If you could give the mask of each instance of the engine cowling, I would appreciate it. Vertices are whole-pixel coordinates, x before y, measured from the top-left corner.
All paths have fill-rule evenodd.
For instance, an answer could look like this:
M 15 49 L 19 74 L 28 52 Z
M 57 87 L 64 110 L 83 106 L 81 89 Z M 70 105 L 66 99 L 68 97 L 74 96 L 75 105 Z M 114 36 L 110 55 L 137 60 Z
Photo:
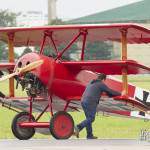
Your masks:
M 48 89 L 51 87 L 53 80 L 54 76 L 53 72 L 54 73 L 55 62 L 53 58 L 51 57 L 44 56 L 36 53 L 30 53 L 26 54 L 19 59 L 16 64 L 15 69 L 23 67 L 29 64 L 38 60 L 43 60 L 43 64 L 41 65 L 29 72 L 24 73 L 17 77 L 15 77 L 18 82 L 16 83 L 20 83 L 22 86 L 22 88 L 27 90 L 27 94 L 30 96 L 35 97 L 41 94 L 46 92 L 44 91 Z

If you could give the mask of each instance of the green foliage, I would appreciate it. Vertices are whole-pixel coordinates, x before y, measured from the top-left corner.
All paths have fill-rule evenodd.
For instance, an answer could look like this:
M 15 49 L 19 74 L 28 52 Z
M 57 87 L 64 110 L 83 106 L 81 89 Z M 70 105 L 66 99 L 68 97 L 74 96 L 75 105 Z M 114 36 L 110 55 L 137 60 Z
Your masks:
M 76 44 L 77 43 L 73 43 L 69 49 L 70 50 L 65 51 L 63 55 L 62 54 L 62 59 L 68 60 L 72 60 L 71 59 L 70 55 L 76 53 L 76 51 L 78 48 Z M 58 49 L 60 51 L 61 51 L 67 46 L 63 44 L 59 46 Z
M 17 14 L 12 12 L 10 12 L 7 10 L 0 10 L 0 26 L 3 27 L 7 27 L 16 26 L 16 18 Z M 3 42 L 0 41 L 0 60 L 7 60 L 8 58 L 8 50 L 7 45 Z M 16 53 L 15 54 L 15 58 L 18 57 Z
M 97 42 L 88 43 L 86 48 L 85 55 L 85 59 L 88 60 L 94 59 L 95 60 L 107 60 L 111 58 L 112 56 L 112 45 L 109 43 L 97 41 Z
M 54 49 L 49 46 L 45 46 L 47 47 L 44 47 L 43 54 L 46 56 L 54 56 L 55 51 L 53 50 Z M 35 52 L 38 53 L 39 53 L 40 49 L 40 47 L 38 46 L 35 47 Z
M 8 49 L 7 45 L 3 42 L 0 41 L 0 60 L 8 60 Z M 18 58 L 18 54 L 16 53 L 14 53 L 15 56 L 13 57 Z
M 86 47 L 85 48 L 84 59 L 87 60 L 108 60 L 112 58 L 112 44 L 110 43 L 103 42 L 97 41 L 99 42 L 94 42 L 88 43 Z M 75 43 L 62 55 L 70 59 L 71 61 L 71 57 L 69 57 L 73 54 L 74 54 L 78 55 L 79 58 L 75 58 L 78 60 L 80 60 L 80 57 L 79 55 L 81 55 L 81 48 L 80 51 L 77 45 L 77 43 Z M 62 50 L 66 45 L 62 45 L 58 48 Z
M 53 56 L 55 52 L 54 51 L 52 48 L 47 47 L 45 48 L 44 49 L 44 55 L 49 56 Z
M 0 26 L 3 27 L 7 27 L 16 26 L 16 18 L 17 14 L 12 12 L 10 12 L 7 10 L 0 10 Z
M 26 47 L 21 55 L 22 56 L 28 53 L 32 52 L 32 50 L 28 47 Z
M 85 49 L 85 60 L 106 60 L 111 59 L 113 54 L 112 55 L 113 51 L 112 50 L 113 46 L 112 48 L 112 43 L 104 42 L 96 41 L 98 42 L 94 42 L 88 43 Z M 78 50 L 78 48 L 76 44 L 73 44 L 68 51 L 66 51 L 63 55 L 63 57 L 69 58 L 70 60 L 70 55 L 72 54 L 79 53 L 75 50 Z M 57 20 L 53 20 L 49 25 L 64 25 L 67 23 L 65 22 L 60 19 L 55 19 Z M 59 51 L 61 48 L 61 50 L 67 45 L 63 45 L 63 44 L 58 47 Z
M 7 60 L 8 58 L 8 52 L 7 45 L 4 43 L 0 41 L 0 60 Z

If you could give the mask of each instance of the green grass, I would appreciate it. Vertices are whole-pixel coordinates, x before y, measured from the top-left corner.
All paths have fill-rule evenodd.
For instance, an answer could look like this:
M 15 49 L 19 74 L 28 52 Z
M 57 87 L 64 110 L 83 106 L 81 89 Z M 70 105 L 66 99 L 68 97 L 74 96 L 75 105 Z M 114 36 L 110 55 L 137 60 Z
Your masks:
M 94 134 L 100 138 L 138 138 L 140 133 L 140 131 L 142 128 L 150 130 L 150 122 L 146 122 L 142 120 L 132 119 L 119 117 L 109 116 L 104 116 L 100 114 L 99 113 L 97 117 L 96 115 L 95 123 L 94 121 L 93 128 Z M 15 113 L 9 110 L 2 108 L 0 111 L 1 116 L 0 119 L 0 137 L 1 139 L 10 138 L 14 138 L 14 137 L 11 132 L 11 122 L 13 118 L 15 115 Z M 76 124 L 83 120 L 84 118 L 84 117 L 83 113 L 79 112 L 75 112 L 70 114 L 73 116 L 75 123 Z M 51 136 L 50 135 L 46 135 L 38 134 L 36 133 L 34 137 L 35 138 L 51 138 Z M 83 138 L 87 135 L 86 134 L 85 128 L 80 134 L 80 137 Z M 46 116 L 45 114 L 44 119 L 45 120 L 49 121 L 50 119 L 47 114 Z M 73 137 L 71 138 L 76 138 L 74 137 Z
M 1 91 L 6 95 L 8 95 L 9 91 L 9 82 L 7 81 L 3 81 L 5 82 L 0 82 L 0 91 Z M 15 89 L 15 95 L 17 96 L 21 96 L 19 97 L 23 96 L 22 97 L 26 96 L 26 92 L 24 91 L 22 91 L 20 84 L 18 88 L 19 89 Z M 16 86 L 16 81 L 15 84 Z
M 94 134 L 100 138 L 139 138 L 140 130 L 143 128 L 148 129 L 150 132 L 150 122 L 145 122 L 144 120 L 140 120 L 127 118 L 118 117 L 110 116 L 104 116 L 100 114 L 97 117 L 96 115 L 95 123 L 94 121 L 93 128 Z M 0 139 L 10 138 L 14 138 L 11 131 L 11 122 L 16 113 L 15 113 L 10 110 L 0 107 Z M 150 90 L 150 86 L 149 85 L 150 81 L 150 77 L 146 76 L 142 76 L 138 77 L 130 77 L 128 81 L 140 87 Z M 81 110 L 81 112 L 75 112 L 71 113 L 75 122 L 75 125 L 84 119 L 84 115 Z M 4 82 L 5 83 L 0 84 L 0 91 L 4 91 L 7 95 L 8 93 L 8 83 Z M 36 133 L 34 137 L 35 138 L 51 138 L 51 136 L 47 136 L 39 134 Z M 86 132 L 85 129 L 81 132 L 80 137 L 83 138 L 86 136 Z M 43 120 L 50 120 L 49 114 L 46 113 L 43 118 Z M 19 90 L 17 92 L 18 97 L 19 96 L 23 96 L 26 94 Z M 76 137 L 71 137 L 74 138 Z
M 93 125 L 93 127 L 94 135 L 98 136 L 100 138 L 138 138 L 140 133 L 140 130 L 143 128 L 150 129 L 150 122 L 144 122 L 143 120 L 139 120 L 135 119 L 126 118 L 111 116 L 105 116 L 99 115 L 95 117 L 97 118 L 96 119 Z M 82 117 L 79 113 L 77 114 L 73 114 L 75 122 L 77 123 L 84 119 L 83 115 Z M 86 131 L 85 133 L 85 129 L 82 133 L 81 131 L 81 137 L 85 137 Z M 78 119 L 75 119 L 76 118 Z

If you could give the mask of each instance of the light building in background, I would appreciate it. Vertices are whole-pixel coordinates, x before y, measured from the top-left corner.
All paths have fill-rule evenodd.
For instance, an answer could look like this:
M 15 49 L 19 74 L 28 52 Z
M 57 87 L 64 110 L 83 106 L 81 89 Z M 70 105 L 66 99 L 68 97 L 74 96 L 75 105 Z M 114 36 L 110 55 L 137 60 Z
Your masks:
M 36 26 L 47 25 L 47 24 L 52 22 L 53 19 L 54 21 L 57 17 L 56 12 L 56 4 L 57 0 L 47 0 L 48 15 L 43 13 L 42 11 L 33 11 L 21 12 L 19 16 L 17 18 L 17 25 L 20 26 Z
M 17 26 L 39 26 L 46 25 L 47 23 L 48 18 L 46 14 L 44 14 L 40 11 L 29 11 L 25 12 L 21 12 L 19 16 L 17 18 Z
M 26 12 L 21 12 L 20 15 L 17 16 L 17 26 L 26 27 L 36 26 L 40 26 L 47 25 L 48 16 L 45 14 L 44 14 L 40 11 L 28 11 Z M 15 52 L 20 56 L 26 47 L 21 47 L 19 48 L 15 48 Z M 33 51 L 35 49 L 32 47 L 29 48 Z

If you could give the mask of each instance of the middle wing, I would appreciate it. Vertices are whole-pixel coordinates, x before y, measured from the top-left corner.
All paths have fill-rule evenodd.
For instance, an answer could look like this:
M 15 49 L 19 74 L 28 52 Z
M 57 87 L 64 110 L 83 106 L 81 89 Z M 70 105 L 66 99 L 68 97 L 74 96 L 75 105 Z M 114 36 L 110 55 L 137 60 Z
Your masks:
M 130 74 L 149 74 L 150 72 L 150 68 L 136 62 L 137 61 L 129 60 L 124 61 L 118 60 L 102 60 L 100 61 L 87 61 L 65 62 L 61 62 L 70 70 L 74 70 L 78 71 L 83 70 L 87 70 L 100 73 L 104 73 L 110 75 L 118 75 L 122 74 L 122 69 L 125 68 L 127 69 L 127 73 Z
M 15 63 L 0 63 L 0 70 L 13 70 L 15 65 Z

